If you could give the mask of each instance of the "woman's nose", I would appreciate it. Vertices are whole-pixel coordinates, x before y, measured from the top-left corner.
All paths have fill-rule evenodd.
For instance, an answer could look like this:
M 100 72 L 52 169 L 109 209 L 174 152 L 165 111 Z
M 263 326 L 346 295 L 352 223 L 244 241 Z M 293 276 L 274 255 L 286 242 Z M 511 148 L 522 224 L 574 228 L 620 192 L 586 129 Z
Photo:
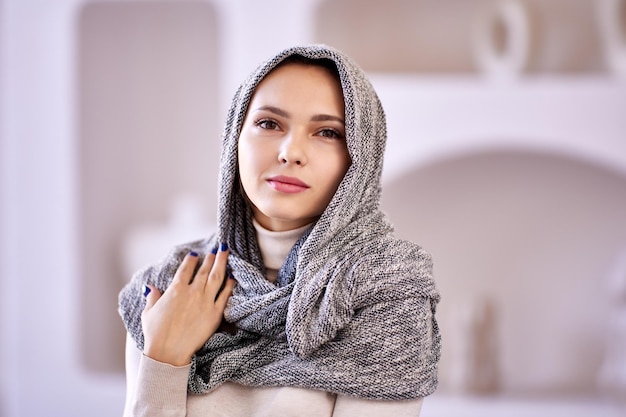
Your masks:
M 303 165 L 307 163 L 306 150 L 306 134 L 302 132 L 290 132 L 290 134 L 286 135 L 281 143 L 278 158 L 279 162 L 283 164 L 290 164 Z

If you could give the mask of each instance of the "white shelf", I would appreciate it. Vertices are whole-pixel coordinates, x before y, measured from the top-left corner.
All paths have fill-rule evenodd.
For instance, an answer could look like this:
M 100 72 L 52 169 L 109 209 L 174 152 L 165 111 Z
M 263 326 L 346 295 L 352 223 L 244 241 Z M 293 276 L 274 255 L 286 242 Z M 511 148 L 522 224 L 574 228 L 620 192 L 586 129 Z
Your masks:
M 626 83 L 606 77 L 530 78 L 497 82 L 478 77 L 425 77 L 406 75 L 390 75 L 374 74 L 372 81 L 380 97 L 388 119 L 388 139 L 384 179 L 388 181 L 419 165 L 460 154 L 488 149 L 506 149 L 536 151 L 568 155 L 626 173 Z

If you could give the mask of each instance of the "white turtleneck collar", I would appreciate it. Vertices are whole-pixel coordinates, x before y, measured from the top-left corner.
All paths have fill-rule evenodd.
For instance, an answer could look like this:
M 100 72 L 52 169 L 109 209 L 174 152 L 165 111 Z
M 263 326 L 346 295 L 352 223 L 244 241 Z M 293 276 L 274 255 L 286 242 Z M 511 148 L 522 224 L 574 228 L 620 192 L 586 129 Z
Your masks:
M 284 231 L 272 231 L 267 229 L 262 226 L 253 218 L 253 224 L 255 228 L 259 247 L 267 273 L 267 280 L 274 282 L 280 269 L 292 247 L 310 226 L 309 224 L 296 229 Z

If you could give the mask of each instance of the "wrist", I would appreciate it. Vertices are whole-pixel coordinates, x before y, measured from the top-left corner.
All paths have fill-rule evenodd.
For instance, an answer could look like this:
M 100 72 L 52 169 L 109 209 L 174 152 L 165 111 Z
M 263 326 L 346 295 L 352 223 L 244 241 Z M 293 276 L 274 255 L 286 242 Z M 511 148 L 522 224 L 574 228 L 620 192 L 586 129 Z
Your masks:
M 159 362 L 173 366 L 177 367 L 188 366 L 191 362 L 191 356 L 185 355 L 176 354 L 165 352 L 161 349 L 158 349 L 150 345 L 146 345 L 143 350 L 143 354 L 153 360 Z

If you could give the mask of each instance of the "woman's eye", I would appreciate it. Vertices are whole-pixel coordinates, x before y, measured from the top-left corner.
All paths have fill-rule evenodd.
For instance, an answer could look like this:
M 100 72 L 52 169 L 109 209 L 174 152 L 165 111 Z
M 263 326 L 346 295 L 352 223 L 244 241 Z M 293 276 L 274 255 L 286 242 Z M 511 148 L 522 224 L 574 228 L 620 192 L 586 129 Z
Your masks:
M 339 139 L 343 139 L 344 136 L 338 131 L 334 129 L 322 129 L 318 134 L 323 137 L 330 138 Z
M 275 121 L 268 119 L 262 119 L 255 122 L 256 126 L 257 126 L 263 129 L 270 130 L 277 130 L 279 126 L 278 125 Z

